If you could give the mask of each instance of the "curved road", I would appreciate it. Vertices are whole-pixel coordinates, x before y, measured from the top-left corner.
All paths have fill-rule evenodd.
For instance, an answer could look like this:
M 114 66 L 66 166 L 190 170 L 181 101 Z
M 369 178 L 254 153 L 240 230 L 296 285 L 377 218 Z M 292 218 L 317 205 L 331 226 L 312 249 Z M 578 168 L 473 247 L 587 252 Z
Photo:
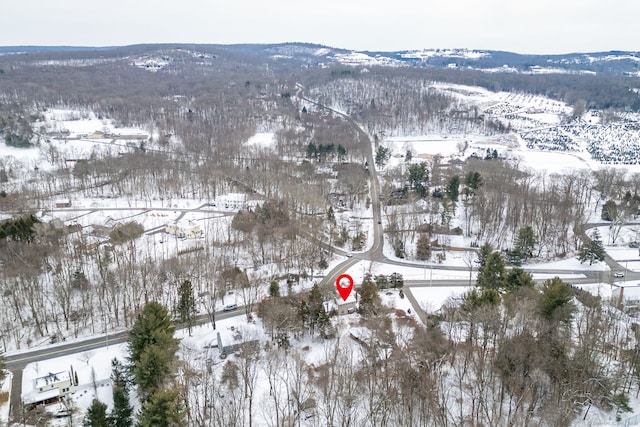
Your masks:
M 380 186 L 375 167 L 372 143 L 367 133 L 349 116 L 305 97 L 300 86 L 298 93 L 299 98 L 320 108 L 328 110 L 344 118 L 356 131 L 361 144 L 365 146 L 370 178 L 370 195 L 372 204 L 374 235 L 372 247 L 365 252 L 356 254 L 337 265 L 327 273 L 321 283 L 330 285 L 334 283 L 338 276 L 362 260 L 402 266 L 422 267 L 426 265 L 388 259 L 383 252 L 383 231 L 381 223 Z M 74 342 L 5 356 L 7 368 L 13 373 L 11 403 L 15 413 L 21 403 L 20 395 L 22 370 L 29 363 L 41 360 L 100 348 L 112 344 L 124 343 L 127 338 L 127 330 L 115 333 Z M 469 280 L 451 280 L 443 281 L 419 280 L 417 281 L 405 281 L 405 292 L 419 316 L 426 322 L 426 315 L 411 293 L 411 287 L 438 286 L 469 286 Z M 101 210 L 136 210 L 142 213 L 152 210 L 180 211 L 179 220 L 188 212 L 202 212 L 210 204 L 204 204 L 196 208 L 184 209 L 174 208 L 130 207 L 116 208 L 68 208 L 54 209 L 58 211 L 75 211 L 79 212 Z M 591 283 L 602 278 L 603 273 L 589 270 L 578 271 L 556 270 L 548 269 L 544 270 L 530 270 L 531 272 L 549 274 L 584 274 L 584 279 L 571 280 L 572 283 Z M 241 306 L 235 312 L 216 312 L 216 320 L 245 315 Z M 607 256 L 606 261 L 613 271 L 624 271 L 621 265 Z M 640 273 L 625 271 L 626 276 L 617 281 L 640 279 Z M 318 241 L 321 246 L 341 255 L 346 255 L 345 251 Z M 438 266 L 438 270 L 449 270 L 470 271 L 467 267 Z M 200 315 L 197 320 L 197 324 L 204 324 L 210 321 L 209 315 Z M 146 235 L 159 232 L 160 228 L 156 227 L 145 231 Z M 233 212 L 206 209 L 207 212 L 222 213 L 228 215 Z M 609 223 L 588 224 L 589 228 L 602 225 L 609 225 Z

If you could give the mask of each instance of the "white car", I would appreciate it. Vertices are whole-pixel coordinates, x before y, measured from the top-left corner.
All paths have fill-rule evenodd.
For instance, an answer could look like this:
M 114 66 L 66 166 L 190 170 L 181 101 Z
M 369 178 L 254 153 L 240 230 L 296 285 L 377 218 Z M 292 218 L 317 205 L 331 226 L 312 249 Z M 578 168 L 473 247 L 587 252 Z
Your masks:
M 620 272 L 616 272 L 615 274 L 614 272 L 614 277 L 619 278 L 620 278 L 624 277 L 624 273 Z

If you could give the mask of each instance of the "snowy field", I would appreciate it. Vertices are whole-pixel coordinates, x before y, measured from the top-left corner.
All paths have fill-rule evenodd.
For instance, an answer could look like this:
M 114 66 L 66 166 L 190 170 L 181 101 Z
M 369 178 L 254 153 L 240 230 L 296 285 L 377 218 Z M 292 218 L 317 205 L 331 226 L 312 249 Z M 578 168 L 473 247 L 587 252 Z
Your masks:
M 457 302 L 460 302 L 462 295 L 473 288 L 466 286 L 434 286 L 432 287 L 412 287 L 411 292 L 418 303 L 421 309 L 428 313 L 433 314 L 439 311 L 442 306 L 449 300 Z

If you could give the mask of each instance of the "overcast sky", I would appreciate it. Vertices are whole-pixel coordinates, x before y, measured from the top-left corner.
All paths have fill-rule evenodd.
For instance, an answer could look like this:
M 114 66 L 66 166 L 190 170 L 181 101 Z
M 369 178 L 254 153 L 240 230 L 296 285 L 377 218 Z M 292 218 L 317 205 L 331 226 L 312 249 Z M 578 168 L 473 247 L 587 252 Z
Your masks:
M 103 46 L 173 42 L 226 44 L 239 43 L 309 42 L 356 50 L 397 50 L 431 48 L 462 48 L 503 50 L 521 53 L 559 53 L 619 50 L 640 51 L 640 36 L 637 31 L 640 8 L 640 0 L 403 0 L 170 0 L 4 0 L 0 12 L 0 45 L 52 45 Z

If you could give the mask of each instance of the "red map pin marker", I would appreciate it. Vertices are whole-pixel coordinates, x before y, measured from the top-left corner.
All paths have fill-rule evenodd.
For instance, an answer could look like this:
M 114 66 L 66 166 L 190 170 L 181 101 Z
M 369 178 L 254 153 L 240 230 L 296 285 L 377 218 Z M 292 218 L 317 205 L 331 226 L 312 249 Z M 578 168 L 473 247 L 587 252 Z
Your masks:
M 337 277 L 336 283 L 336 287 L 338 292 L 344 301 L 348 298 L 353 288 L 354 284 L 354 280 L 349 274 L 343 274 Z M 348 284 L 344 282 L 348 282 Z

